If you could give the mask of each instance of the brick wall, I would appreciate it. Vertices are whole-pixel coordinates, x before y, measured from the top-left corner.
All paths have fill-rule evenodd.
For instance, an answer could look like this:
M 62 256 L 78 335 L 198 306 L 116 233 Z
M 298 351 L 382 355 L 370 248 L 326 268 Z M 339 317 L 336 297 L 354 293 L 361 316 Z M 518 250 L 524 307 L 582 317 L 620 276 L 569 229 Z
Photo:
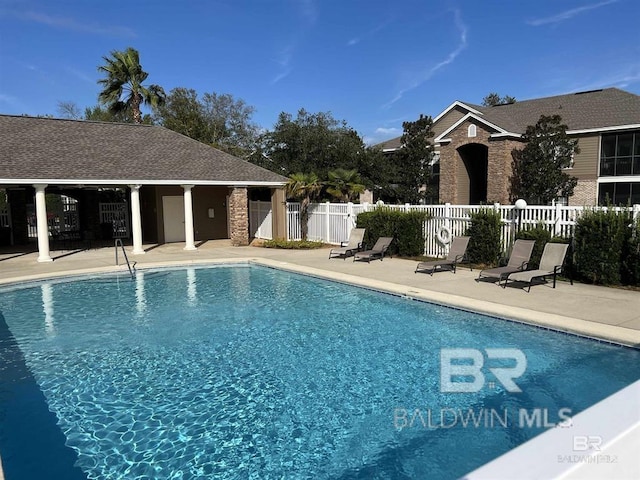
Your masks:
M 574 190 L 574 194 L 569 199 L 569 205 L 576 206 L 592 206 L 597 204 L 597 180 L 579 180 Z
M 249 244 L 249 222 L 248 201 L 247 188 L 243 187 L 231 187 L 229 195 L 229 213 L 230 237 L 232 245 L 237 246 L 245 246 Z
M 476 123 L 476 137 L 468 137 L 468 127 L 473 122 L 465 121 L 447 136 L 452 142 L 440 146 L 440 202 L 460 203 L 460 199 L 463 195 L 458 190 L 458 177 L 466 174 L 466 170 L 457 148 L 469 144 L 480 144 L 488 147 L 487 184 L 487 203 L 498 202 L 504 204 L 509 204 L 509 196 L 510 178 L 512 174 L 512 162 L 511 151 L 522 146 L 522 142 L 506 139 L 490 140 L 490 134 L 494 132 L 480 123 Z

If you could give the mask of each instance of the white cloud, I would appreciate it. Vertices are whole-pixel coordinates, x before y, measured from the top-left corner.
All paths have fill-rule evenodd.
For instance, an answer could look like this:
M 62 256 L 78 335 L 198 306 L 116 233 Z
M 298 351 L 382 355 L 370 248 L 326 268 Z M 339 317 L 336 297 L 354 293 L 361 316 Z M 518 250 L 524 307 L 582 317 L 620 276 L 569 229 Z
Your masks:
M 365 38 L 371 37 L 373 36 L 386 27 L 394 20 L 390 19 L 380 24 L 368 31 L 364 34 L 360 36 L 351 39 L 345 44 L 348 46 L 353 46 L 361 42 Z
M 389 128 L 379 127 L 375 130 L 376 135 L 377 134 L 386 135 L 396 135 L 402 132 L 402 130 L 398 128 L 394 127 Z
M 616 3 L 620 0 L 607 0 L 602 2 L 586 5 L 565 11 L 549 17 L 540 18 L 527 21 L 526 23 L 532 26 L 538 26 L 562 22 L 570 19 L 584 12 L 605 6 L 611 4 Z
M 402 98 L 404 94 L 418 87 L 431 78 L 437 71 L 453 62 L 467 46 L 467 27 L 462 21 L 459 10 L 454 10 L 454 18 L 455 24 L 459 32 L 459 39 L 458 46 L 443 60 L 425 71 L 411 74 L 412 79 L 408 81 L 406 86 L 401 89 L 392 100 L 383 105 L 383 108 L 387 108 Z
M 136 36 L 134 31 L 128 27 L 114 26 L 107 26 L 83 22 L 81 22 L 69 17 L 57 16 L 39 12 L 32 11 L 22 12 L 5 12 L 3 13 L 23 20 L 41 24 L 60 29 L 92 34 L 119 37 L 131 38 Z

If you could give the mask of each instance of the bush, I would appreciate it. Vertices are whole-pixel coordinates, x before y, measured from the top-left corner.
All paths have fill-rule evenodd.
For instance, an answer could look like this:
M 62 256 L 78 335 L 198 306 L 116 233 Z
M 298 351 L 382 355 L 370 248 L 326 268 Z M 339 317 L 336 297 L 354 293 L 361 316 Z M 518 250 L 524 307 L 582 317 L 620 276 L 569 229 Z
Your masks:
M 359 213 L 357 220 L 357 227 L 366 229 L 364 242 L 368 249 L 373 246 L 379 237 L 395 237 L 394 241 L 389 249 L 391 255 L 396 254 L 402 256 L 419 256 L 424 254 L 425 243 L 424 224 L 429 217 L 428 213 L 417 211 L 404 212 L 397 210 L 393 210 L 387 207 L 378 207 L 374 211 Z
M 501 255 L 502 251 L 501 240 L 501 218 L 499 213 L 490 209 L 485 209 L 471 214 L 471 224 L 465 233 L 466 236 L 470 236 L 468 251 L 469 262 L 486 265 L 495 264 Z
M 620 284 L 624 278 L 626 283 L 634 278 L 637 285 L 637 257 L 633 255 L 634 246 L 638 239 L 632 237 L 633 229 L 628 227 L 632 222 L 632 215 L 628 212 L 617 212 L 609 210 L 593 210 L 587 211 L 578 219 L 575 230 L 574 255 L 576 275 L 582 280 L 591 283 L 609 285 Z
M 322 248 L 325 243 L 306 240 L 294 241 L 288 240 L 276 239 L 274 240 L 267 240 L 263 243 L 263 247 L 268 248 L 291 249 L 313 249 Z
M 640 225 L 636 224 L 623 249 L 623 255 L 621 277 L 622 284 L 640 286 Z
M 516 239 L 535 240 L 535 245 L 528 266 L 529 269 L 536 269 L 538 268 L 545 244 L 551 240 L 551 234 L 547 228 L 542 224 L 538 224 L 533 228 L 522 230 L 516 234 Z

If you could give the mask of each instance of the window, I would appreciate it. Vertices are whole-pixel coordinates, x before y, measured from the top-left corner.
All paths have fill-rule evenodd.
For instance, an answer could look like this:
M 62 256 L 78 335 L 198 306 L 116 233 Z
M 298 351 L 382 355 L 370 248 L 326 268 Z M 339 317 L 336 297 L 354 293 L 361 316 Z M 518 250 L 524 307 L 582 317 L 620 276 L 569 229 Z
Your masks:
M 475 124 L 471 124 L 468 128 L 468 137 L 476 137 L 477 135 L 477 129 Z
M 613 182 L 609 183 L 599 183 L 598 202 L 599 205 L 604 205 L 609 204 L 626 206 L 629 205 L 640 204 L 640 182 Z
M 600 165 L 600 176 L 619 176 L 640 175 L 640 132 L 629 132 L 625 133 L 602 135 Z

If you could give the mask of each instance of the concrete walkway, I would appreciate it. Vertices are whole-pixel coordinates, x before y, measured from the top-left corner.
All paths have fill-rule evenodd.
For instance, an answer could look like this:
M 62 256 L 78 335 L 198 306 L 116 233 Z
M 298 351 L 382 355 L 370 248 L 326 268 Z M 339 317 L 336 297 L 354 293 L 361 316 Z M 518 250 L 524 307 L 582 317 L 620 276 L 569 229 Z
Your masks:
M 437 272 L 432 276 L 414 273 L 415 261 L 391 258 L 370 263 L 328 258 L 328 250 L 280 250 L 257 247 L 232 247 L 228 240 L 204 242 L 196 251 L 183 251 L 183 244 L 147 245 L 145 255 L 130 255 L 131 246 L 126 248 L 130 258 L 136 261 L 138 269 L 166 265 L 184 265 L 217 262 L 251 262 L 378 289 L 405 296 L 464 308 L 630 345 L 640 347 L 640 292 L 627 290 L 560 282 L 555 290 L 550 284 L 533 287 L 530 293 L 515 287 L 500 288 L 493 283 L 475 281 L 478 272 L 459 267 L 457 274 L 449 272 Z M 36 262 L 37 253 L 0 253 L 0 284 L 44 278 L 75 273 L 112 271 L 123 266 L 115 267 L 114 247 L 79 251 L 52 251 L 53 262 L 41 263 Z

